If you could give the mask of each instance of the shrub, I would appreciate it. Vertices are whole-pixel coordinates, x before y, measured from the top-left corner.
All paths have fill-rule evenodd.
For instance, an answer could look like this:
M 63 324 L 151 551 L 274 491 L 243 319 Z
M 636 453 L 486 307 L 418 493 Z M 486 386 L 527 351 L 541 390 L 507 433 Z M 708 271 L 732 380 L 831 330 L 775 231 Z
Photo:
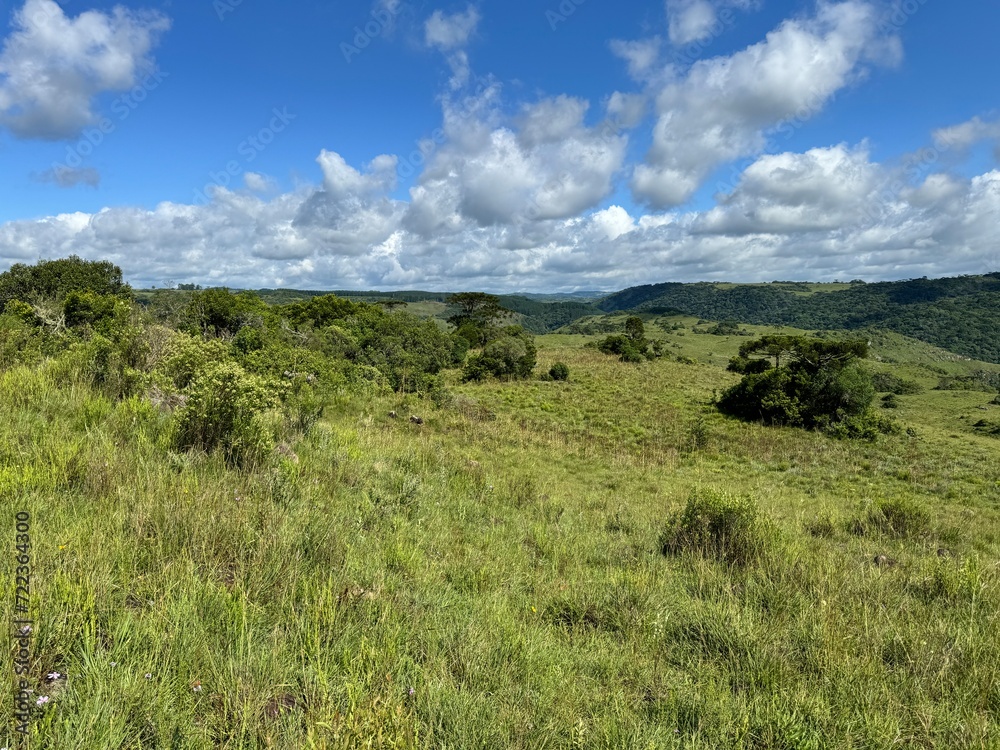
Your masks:
M 754 501 L 748 496 L 736 497 L 724 493 L 709 490 L 692 492 L 684 509 L 672 515 L 660 537 L 659 544 L 663 555 L 675 555 L 689 551 L 733 565 L 740 566 L 755 562 L 766 554 L 773 531 L 772 526 L 761 515 Z
M 877 393 L 888 393 L 896 395 L 914 395 L 922 392 L 923 388 L 920 384 L 914 381 L 904 379 L 891 373 L 881 372 L 876 372 L 872 374 L 873 385 Z
M 924 535 L 929 532 L 931 516 L 925 507 L 908 498 L 883 498 L 873 502 L 862 515 L 854 519 L 849 525 L 849 530 L 856 535 L 863 536 L 874 534 L 882 534 L 898 538 L 910 538 Z
M 882 408 L 891 409 L 895 409 L 899 408 L 899 402 L 896 394 L 889 392 L 881 400 Z
M 463 370 L 463 381 L 482 380 L 490 376 L 508 380 L 529 378 L 536 362 L 536 350 L 533 337 L 518 326 L 512 326 L 504 329 L 501 336 L 487 344 L 481 354 L 470 356 Z
M 569 368 L 564 362 L 557 362 L 549 369 L 549 374 L 552 379 L 556 381 L 564 381 L 568 380 L 569 374 Z
M 619 357 L 620 361 L 634 363 L 642 361 L 646 355 L 646 344 L 645 340 L 636 341 L 628 336 L 619 334 L 609 336 L 597 343 L 597 348 L 603 353 Z
M 164 373 L 176 388 L 185 390 L 198 374 L 210 364 L 224 361 L 228 356 L 228 347 L 219 340 L 206 340 L 181 333 L 172 337 L 166 347 L 166 354 L 158 369 Z
M 230 464 L 244 465 L 256 462 L 273 450 L 273 438 L 263 418 L 265 412 L 278 405 L 279 384 L 255 375 L 247 374 L 235 361 L 209 364 L 196 376 L 187 389 L 187 401 L 180 412 L 176 440 L 178 448 L 182 450 L 199 449 L 209 451 L 221 449 Z

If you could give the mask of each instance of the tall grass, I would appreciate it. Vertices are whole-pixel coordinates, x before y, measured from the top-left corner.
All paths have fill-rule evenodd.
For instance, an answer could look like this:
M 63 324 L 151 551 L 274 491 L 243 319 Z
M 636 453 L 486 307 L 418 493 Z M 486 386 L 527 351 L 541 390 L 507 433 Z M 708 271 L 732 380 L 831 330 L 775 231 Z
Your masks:
M 731 383 L 720 342 L 712 342 L 719 367 L 662 361 L 628 366 L 555 336 L 540 340 L 540 372 L 559 360 L 569 365 L 570 381 L 451 385 L 454 398 L 439 406 L 414 396 L 345 396 L 284 450 L 243 469 L 227 464 L 224 455 L 177 450 L 172 415 L 139 396 L 115 401 L 44 366 L 0 374 L 0 495 L 7 519 L 23 507 L 33 515 L 33 614 L 37 623 L 31 689 L 51 698 L 33 721 L 33 748 L 979 748 L 1000 746 L 1000 642 L 996 637 L 1000 598 L 996 585 L 1000 444 L 940 418 L 940 392 L 901 397 L 903 418 L 916 432 L 859 445 L 791 429 L 770 429 L 726 420 L 709 408 L 713 390 Z M 15 562 L 7 553 L 0 574 L 12 582 Z M 13 701 L 4 700 L 0 720 L 9 727 Z M 744 500 L 693 504 L 692 496 Z M 11 587 L 4 586 L 0 608 L 11 610 Z

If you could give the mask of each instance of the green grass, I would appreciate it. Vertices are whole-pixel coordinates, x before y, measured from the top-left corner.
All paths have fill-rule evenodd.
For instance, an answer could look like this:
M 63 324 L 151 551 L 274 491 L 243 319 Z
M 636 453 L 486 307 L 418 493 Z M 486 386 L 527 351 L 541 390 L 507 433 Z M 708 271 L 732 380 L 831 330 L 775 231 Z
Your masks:
M 1000 746 L 1000 595 L 996 583 L 1000 530 L 1000 440 L 973 430 L 992 394 L 933 390 L 901 398 L 892 415 L 912 431 L 863 444 L 725 419 L 711 407 L 712 396 L 738 379 L 723 368 L 745 338 L 693 334 L 689 318 L 683 335 L 646 328 L 696 364 L 662 360 L 631 366 L 581 346 L 593 336 L 540 336 L 538 373 L 563 360 L 570 368 L 569 381 L 463 384 L 450 372 L 450 394 L 440 407 L 414 396 L 341 396 L 287 454 L 254 471 L 234 472 L 218 457 L 172 452 L 170 417 L 139 398 L 116 403 L 24 368 L 0 374 L 0 491 L 12 544 L 14 511 L 29 509 L 33 517 L 33 690 L 53 697 L 33 722 L 35 748 L 880 748 L 895 747 L 988 748 Z M 753 537 L 753 564 L 737 565 L 696 545 L 677 544 L 665 556 L 661 541 L 694 496 L 736 497 L 766 532 Z M 894 338 L 889 369 L 933 386 L 932 356 Z M 13 555 L 1 560 L 3 580 L 14 581 Z M 12 700 L 0 703 L 0 721 L 10 726 Z M 13 592 L 7 585 L 0 606 L 10 612 Z M 69 676 L 51 683 L 44 676 L 54 670 Z

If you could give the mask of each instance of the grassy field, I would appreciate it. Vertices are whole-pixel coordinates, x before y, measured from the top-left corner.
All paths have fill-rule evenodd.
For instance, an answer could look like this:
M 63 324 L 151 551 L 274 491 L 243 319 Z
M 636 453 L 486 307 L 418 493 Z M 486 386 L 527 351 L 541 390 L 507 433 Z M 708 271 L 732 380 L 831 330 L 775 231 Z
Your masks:
M 646 326 L 666 341 L 668 354 L 690 359 L 627 365 L 585 347 L 586 336 L 539 337 L 539 372 L 558 360 L 570 365 L 569 382 L 460 384 L 455 374 L 439 406 L 414 396 L 344 394 L 309 432 L 257 470 L 236 472 L 213 456 L 174 453 L 167 438 L 169 417 L 140 397 L 113 403 L 81 387 L 60 385 L 54 368 L 12 369 L 0 377 L 0 490 L 11 551 L 17 510 L 32 514 L 32 697 L 50 697 L 32 721 L 34 748 L 1000 748 L 1000 590 L 1000 439 L 977 433 L 974 421 L 1000 418 L 988 392 L 930 390 L 940 376 L 986 368 L 897 336 L 875 342 L 876 366 L 925 385 L 891 413 L 907 430 L 872 443 L 838 441 L 816 433 L 734 422 L 711 407 L 712 395 L 736 381 L 723 367 L 745 339 L 692 333 L 693 318 Z M 664 547 L 665 529 L 691 499 L 742 502 L 755 554 L 737 560 Z M 2 725 L 12 727 L 13 698 L 0 703 Z M 14 553 L 0 562 L 4 581 L 14 581 Z M 11 613 L 13 590 L 6 585 L 0 607 Z

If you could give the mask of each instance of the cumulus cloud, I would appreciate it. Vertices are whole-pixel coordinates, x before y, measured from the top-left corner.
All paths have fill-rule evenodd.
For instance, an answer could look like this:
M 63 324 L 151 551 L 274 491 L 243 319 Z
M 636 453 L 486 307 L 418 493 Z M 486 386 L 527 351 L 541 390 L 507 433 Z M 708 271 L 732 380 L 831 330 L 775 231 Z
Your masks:
M 652 145 L 645 162 L 634 169 L 632 187 L 636 197 L 654 207 L 664 208 L 685 203 L 718 165 L 761 151 L 766 143 L 765 131 L 783 121 L 807 118 L 820 111 L 836 92 L 862 78 L 873 54 L 881 56 L 887 42 L 878 35 L 873 7 L 863 1 L 851 0 L 836 4 L 822 3 L 813 18 L 787 21 L 767 35 L 766 40 L 729 56 L 696 62 L 685 75 L 671 79 L 656 93 L 657 118 Z
M 744 171 L 735 190 L 728 195 L 720 196 L 718 205 L 702 215 L 694 227 L 697 231 L 739 235 L 754 234 L 779 234 L 834 229 L 856 223 L 864 216 L 864 210 L 870 203 L 872 194 L 887 179 L 884 170 L 869 161 L 867 150 L 863 147 L 852 149 L 843 144 L 834 147 L 812 149 L 803 154 L 789 153 L 762 156 Z
M 84 127 L 95 121 L 94 98 L 103 92 L 124 90 L 134 87 L 141 73 L 153 66 L 149 55 L 160 34 L 169 28 L 169 21 L 159 13 L 131 11 L 118 6 L 109 12 L 87 11 L 74 18 L 68 17 L 54 0 L 28 0 L 13 16 L 13 30 L 4 42 L 0 57 L 0 124 L 19 138 L 54 140 L 73 138 Z
M 614 175 L 621 169 L 628 139 L 608 120 L 592 128 L 583 123 L 590 103 L 573 97 L 561 96 L 543 100 L 524 108 L 515 122 L 505 122 L 490 103 L 496 91 L 490 90 L 477 100 L 459 103 L 445 102 L 445 143 L 431 158 L 424 173 L 412 191 L 408 221 L 410 228 L 423 234 L 457 228 L 465 219 L 481 227 L 571 217 L 594 206 L 612 191 Z
M 215 190 L 211 202 L 198 206 L 164 203 L 152 209 L 116 208 L 0 224 L 0 256 L 6 263 L 72 254 L 113 260 L 137 284 L 163 283 L 189 268 L 188 282 L 250 287 L 487 289 L 492 291 L 615 288 L 661 280 L 734 279 L 763 282 L 775 278 L 890 278 L 982 272 L 995 255 L 996 218 L 1000 213 L 1000 170 L 966 180 L 938 173 L 897 192 L 887 188 L 895 179 L 891 169 L 871 161 L 864 144 L 761 156 L 744 171 L 732 192 L 720 197 L 718 205 L 706 211 L 637 215 L 618 204 L 559 216 L 484 223 L 462 212 L 463 178 L 416 186 L 407 203 L 388 198 L 390 156 L 356 169 L 331 151 L 320 156 L 323 185 L 265 198 L 243 191 Z M 506 148 L 531 158 L 514 130 L 487 129 L 486 154 L 501 134 Z M 441 226 L 426 235 L 412 225 L 422 200 Z M 576 133 L 581 126 L 569 118 L 564 127 Z M 456 163 L 452 155 L 441 166 L 450 170 Z M 533 142 L 556 135 L 533 135 Z M 506 209 L 521 205 L 518 197 Z

